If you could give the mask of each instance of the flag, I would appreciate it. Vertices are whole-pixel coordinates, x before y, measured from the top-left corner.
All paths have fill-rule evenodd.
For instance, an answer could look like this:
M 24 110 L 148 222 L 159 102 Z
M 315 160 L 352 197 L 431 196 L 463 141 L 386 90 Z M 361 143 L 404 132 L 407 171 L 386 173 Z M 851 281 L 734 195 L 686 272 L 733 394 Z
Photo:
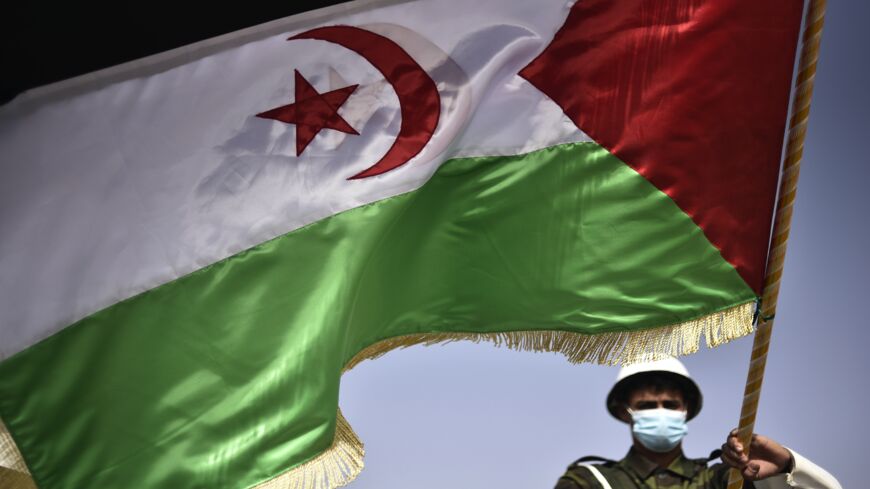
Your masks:
M 603 1 L 551 2 L 435 0 L 351 3 L 274 22 L 26 93 L 0 109 L 0 234 L 0 480 L 18 487 L 63 488 L 270 487 L 335 487 L 351 481 L 362 468 L 362 445 L 337 409 L 341 372 L 397 347 L 455 340 L 487 341 L 522 350 L 561 352 L 574 362 L 620 363 L 696 352 L 702 339 L 712 347 L 749 333 L 763 279 L 802 4 L 794 0 Z

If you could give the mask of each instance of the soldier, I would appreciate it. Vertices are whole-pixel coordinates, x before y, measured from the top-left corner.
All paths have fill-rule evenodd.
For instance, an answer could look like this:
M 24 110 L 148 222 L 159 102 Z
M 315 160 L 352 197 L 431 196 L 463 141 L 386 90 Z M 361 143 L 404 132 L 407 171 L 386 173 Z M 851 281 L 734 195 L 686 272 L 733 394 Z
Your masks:
M 627 455 L 618 462 L 596 457 L 584 457 L 571 464 L 556 485 L 556 489 L 723 489 L 727 487 L 728 469 L 733 466 L 741 471 L 745 479 L 744 488 L 763 488 L 843 489 L 834 477 L 802 456 L 767 437 L 754 434 L 748 458 L 744 453 L 735 431 L 730 432 L 721 449 L 713 452 L 709 458 L 689 459 L 682 452 L 681 441 L 687 432 L 686 423 L 700 412 L 702 405 L 701 392 L 682 363 L 674 358 L 660 361 L 626 366 L 620 370 L 616 382 L 607 397 L 607 410 L 617 419 L 631 425 L 633 443 Z M 723 462 L 708 467 L 708 462 L 721 456 Z

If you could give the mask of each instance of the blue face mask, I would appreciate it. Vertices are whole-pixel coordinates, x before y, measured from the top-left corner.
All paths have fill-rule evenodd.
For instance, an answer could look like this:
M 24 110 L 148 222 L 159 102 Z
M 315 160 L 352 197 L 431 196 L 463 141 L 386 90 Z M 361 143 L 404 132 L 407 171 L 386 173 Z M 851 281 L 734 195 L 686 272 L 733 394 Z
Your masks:
M 676 447 L 688 432 L 686 421 L 687 412 L 681 411 L 659 408 L 635 411 L 628 410 L 632 417 L 632 432 L 641 444 L 652 451 L 662 453 L 667 452 Z

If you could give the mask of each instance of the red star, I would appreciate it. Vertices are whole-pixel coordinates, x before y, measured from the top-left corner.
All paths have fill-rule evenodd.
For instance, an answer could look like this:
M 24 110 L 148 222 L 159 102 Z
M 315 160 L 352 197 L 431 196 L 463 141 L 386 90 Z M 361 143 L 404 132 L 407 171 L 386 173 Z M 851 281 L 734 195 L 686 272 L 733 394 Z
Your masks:
M 295 69 L 295 102 L 257 114 L 257 117 L 277 120 L 296 125 L 296 149 L 298 157 L 318 133 L 325 128 L 356 135 L 360 134 L 348 124 L 337 112 L 350 95 L 359 85 L 353 85 L 321 94 Z

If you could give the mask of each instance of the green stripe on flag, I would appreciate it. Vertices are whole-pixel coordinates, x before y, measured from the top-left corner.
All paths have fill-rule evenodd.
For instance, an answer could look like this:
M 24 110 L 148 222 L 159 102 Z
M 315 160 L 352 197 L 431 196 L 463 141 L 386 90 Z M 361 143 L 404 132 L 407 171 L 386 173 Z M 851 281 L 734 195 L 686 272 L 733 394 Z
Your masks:
M 416 333 L 471 333 L 554 330 L 591 334 L 640 330 L 688 321 L 753 300 L 754 294 L 690 219 L 668 197 L 605 150 L 591 142 L 557 146 L 521 156 L 454 159 L 444 164 L 423 188 L 326 218 L 99 312 L 0 363 L 0 414 L 15 438 L 38 484 L 55 489 L 83 487 L 136 488 L 253 486 L 316 456 L 332 443 L 341 370 L 356 353 L 382 339 Z

